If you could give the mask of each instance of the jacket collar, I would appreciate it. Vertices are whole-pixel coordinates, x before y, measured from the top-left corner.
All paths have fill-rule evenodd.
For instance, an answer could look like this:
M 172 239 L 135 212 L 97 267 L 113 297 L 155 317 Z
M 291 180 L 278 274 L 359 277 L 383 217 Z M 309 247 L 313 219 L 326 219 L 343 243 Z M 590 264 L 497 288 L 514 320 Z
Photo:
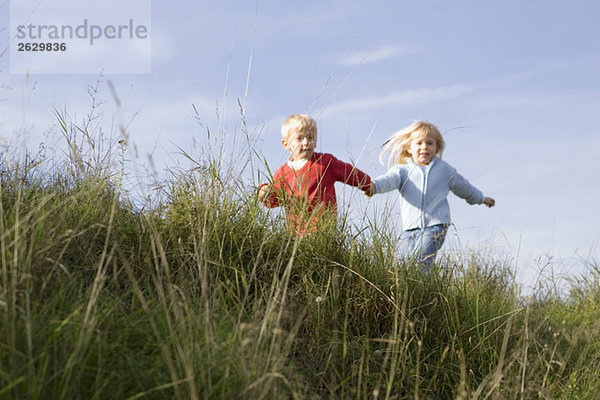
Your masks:
M 435 156 L 434 156 L 431 162 L 426 166 L 423 166 L 427 169 L 429 169 L 433 167 L 435 163 L 439 160 L 437 155 Z M 408 164 L 415 167 L 420 168 L 424 167 L 415 163 L 411 158 L 408 159 Z

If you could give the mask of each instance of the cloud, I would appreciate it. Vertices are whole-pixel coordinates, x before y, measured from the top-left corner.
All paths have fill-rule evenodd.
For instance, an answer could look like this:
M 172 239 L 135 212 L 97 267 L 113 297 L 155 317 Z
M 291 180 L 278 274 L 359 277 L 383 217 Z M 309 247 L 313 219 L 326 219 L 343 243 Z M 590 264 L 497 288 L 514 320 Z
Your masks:
M 462 96 L 474 90 L 474 87 L 465 85 L 453 85 L 437 88 L 425 88 L 409 89 L 402 91 L 393 92 L 385 96 L 375 96 L 367 97 L 355 100 L 351 100 L 331 105 L 323 109 L 320 113 L 329 116 L 338 114 L 376 109 L 389 106 L 412 105 L 423 104 L 457 98 Z
M 362 64 L 373 63 L 377 62 L 403 54 L 406 54 L 413 51 L 406 47 L 402 47 L 395 45 L 386 45 L 366 52 L 358 52 L 350 53 L 344 57 L 344 58 L 340 63 L 345 66 L 354 66 Z

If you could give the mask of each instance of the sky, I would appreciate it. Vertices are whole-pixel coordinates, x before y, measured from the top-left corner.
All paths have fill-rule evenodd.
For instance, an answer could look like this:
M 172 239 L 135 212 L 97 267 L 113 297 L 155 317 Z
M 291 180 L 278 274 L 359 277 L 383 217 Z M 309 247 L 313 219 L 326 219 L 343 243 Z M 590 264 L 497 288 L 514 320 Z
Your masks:
M 375 177 L 387 171 L 377 158 L 385 138 L 416 120 L 427 120 L 439 127 L 447 143 L 443 158 L 482 191 L 496 200 L 496 207 L 472 206 L 450 195 L 453 223 L 443 251 L 464 254 L 474 251 L 509 261 L 523 286 L 533 286 L 541 274 L 563 278 L 585 273 L 600 260 L 599 192 L 600 145 L 600 2 L 579 0 L 403 1 L 322 1 L 286 2 L 270 0 L 244 1 L 146 1 L 149 7 L 151 49 L 148 72 L 101 74 L 102 67 L 83 73 L 11 73 L 9 47 L 15 45 L 10 27 L 10 1 L 0 1 L 0 141 L 23 142 L 35 147 L 57 129 L 53 107 L 68 111 L 73 120 L 83 120 L 91 108 L 89 89 L 100 78 L 99 99 L 103 101 L 102 118 L 107 127 L 116 120 L 128 127 L 130 159 L 160 171 L 182 163 L 181 149 L 193 155 L 207 138 L 207 129 L 213 133 L 226 132 L 232 140 L 226 146 L 244 146 L 247 140 L 268 165 L 252 165 L 249 188 L 285 162 L 288 156 L 281 145 L 280 125 L 289 114 L 308 113 L 318 121 L 318 151 L 331 153 Z M 400 225 L 396 193 L 381 194 L 368 201 L 356 190 L 337 187 L 341 212 L 347 212 L 358 227 L 378 218 L 397 229 Z M 109 58 L 126 69 L 130 64 L 125 53 Z M 49 0 L 29 0 L 33 7 Z M 107 10 L 105 18 L 115 18 L 116 12 Z

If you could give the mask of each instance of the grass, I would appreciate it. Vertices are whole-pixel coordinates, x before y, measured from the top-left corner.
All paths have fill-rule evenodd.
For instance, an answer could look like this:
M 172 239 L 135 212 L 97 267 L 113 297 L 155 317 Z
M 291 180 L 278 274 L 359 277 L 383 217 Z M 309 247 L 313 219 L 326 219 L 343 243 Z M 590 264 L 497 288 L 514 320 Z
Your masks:
M 600 295 L 597 265 L 588 278 L 572 282 L 571 294 L 565 298 L 541 289 L 534 297 L 522 297 L 506 262 L 490 259 L 441 260 L 431 274 L 422 276 L 415 265 L 398 259 L 389 250 L 392 236 L 370 226 L 364 235 L 354 236 L 336 227 L 300 239 L 288 233 L 281 220 L 268 214 L 219 152 L 206 151 L 202 159 L 194 159 L 193 168 L 172 173 L 161 185 L 162 193 L 154 203 L 135 208 L 124 188 L 124 149 L 93 130 L 93 115 L 81 126 L 74 124 L 65 112 L 55 112 L 70 152 L 61 164 L 33 156 L 2 152 L 0 197 L 0 399 L 213 399 L 217 398 L 296 399 L 344 398 L 355 399 L 594 399 L 599 391 Z M 259 162 L 253 154 L 229 159 L 250 159 L 243 168 L 254 168 Z

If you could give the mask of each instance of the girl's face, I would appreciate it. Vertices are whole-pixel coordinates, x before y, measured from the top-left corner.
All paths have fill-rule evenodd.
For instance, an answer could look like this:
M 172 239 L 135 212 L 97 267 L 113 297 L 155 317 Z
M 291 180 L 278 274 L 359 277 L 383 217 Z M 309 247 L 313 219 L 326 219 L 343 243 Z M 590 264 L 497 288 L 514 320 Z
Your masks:
M 437 153 L 437 144 L 434 138 L 430 136 L 417 136 L 411 140 L 408 152 L 411 156 L 413 161 L 420 166 L 425 166 L 429 164 Z
M 316 135 L 311 132 L 305 132 L 295 129 L 290 130 L 288 139 L 283 139 L 282 142 L 283 146 L 291 153 L 290 160 L 295 161 L 305 159 L 307 160 L 311 158 L 315 150 L 317 139 Z

